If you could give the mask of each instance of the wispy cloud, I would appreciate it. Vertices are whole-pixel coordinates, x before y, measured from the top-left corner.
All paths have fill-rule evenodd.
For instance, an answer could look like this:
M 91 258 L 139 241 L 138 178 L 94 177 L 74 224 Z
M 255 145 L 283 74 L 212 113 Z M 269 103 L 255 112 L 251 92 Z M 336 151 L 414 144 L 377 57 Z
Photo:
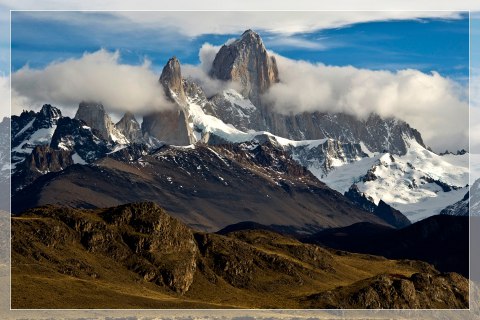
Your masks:
M 264 37 L 264 41 L 266 46 L 274 50 L 277 48 L 289 48 L 296 49 L 311 50 L 320 51 L 330 49 L 335 46 L 341 45 L 332 39 L 326 38 L 307 39 L 303 37 L 295 36 L 271 36 L 269 37 Z

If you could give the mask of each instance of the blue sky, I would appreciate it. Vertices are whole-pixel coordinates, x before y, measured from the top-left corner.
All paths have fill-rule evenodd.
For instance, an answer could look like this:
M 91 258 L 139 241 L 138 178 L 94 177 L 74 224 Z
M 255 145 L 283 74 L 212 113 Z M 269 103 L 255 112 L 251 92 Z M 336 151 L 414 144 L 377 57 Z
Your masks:
M 304 28 L 303 32 L 282 31 L 278 32 L 270 26 L 253 26 L 263 38 L 267 48 L 289 58 L 340 66 L 349 65 L 362 68 L 395 70 L 411 68 L 426 72 L 435 71 L 465 84 L 468 76 L 468 25 L 468 14 L 460 14 L 454 19 L 430 18 L 365 22 L 327 28 Z M 119 50 L 124 63 L 140 65 L 145 57 L 152 61 L 153 69 L 160 70 L 171 55 L 176 55 L 183 63 L 199 64 L 198 51 L 202 44 L 206 42 L 219 46 L 229 39 L 237 37 L 245 27 L 240 22 L 237 28 L 227 28 L 224 34 L 220 29 L 213 32 L 206 27 L 203 34 L 201 27 L 198 32 L 180 29 L 170 22 L 162 25 L 161 18 L 157 19 L 148 16 L 142 21 L 142 12 L 137 13 L 133 20 L 131 17 L 105 12 L 12 12 L 12 72 L 27 64 L 32 68 L 41 68 L 54 61 L 80 56 L 85 52 L 93 52 L 103 48 L 110 50 Z M 320 19 L 326 13 L 318 13 Z

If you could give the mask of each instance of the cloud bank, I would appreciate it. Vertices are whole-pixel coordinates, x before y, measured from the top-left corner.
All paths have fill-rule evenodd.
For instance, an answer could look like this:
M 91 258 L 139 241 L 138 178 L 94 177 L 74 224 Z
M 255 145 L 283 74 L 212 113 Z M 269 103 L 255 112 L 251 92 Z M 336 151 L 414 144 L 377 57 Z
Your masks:
M 164 91 L 158 81 L 159 75 L 153 72 L 148 61 L 138 66 L 124 64 L 120 63 L 120 56 L 118 52 L 109 52 L 104 49 L 93 53 L 85 53 L 80 59 L 71 59 L 59 62 L 55 62 L 42 69 L 31 69 L 26 66 L 12 74 L 12 114 L 18 114 L 23 109 L 38 109 L 43 103 L 49 103 L 76 109 L 82 100 L 101 101 L 108 110 L 128 110 L 134 112 L 144 112 L 171 108 L 172 104 L 165 98 Z
M 468 148 L 468 95 L 466 89 L 455 82 L 436 73 L 426 74 L 416 70 L 408 69 L 395 72 L 360 69 L 351 66 L 337 67 L 292 60 L 276 55 L 281 82 L 275 85 L 264 95 L 264 99 L 274 105 L 277 111 L 284 114 L 316 111 L 327 112 L 343 112 L 363 118 L 374 112 L 384 117 L 394 117 L 404 120 L 412 126 L 420 131 L 426 143 L 438 151 Z
M 426 143 L 436 151 L 455 150 L 468 147 L 468 97 L 466 89 L 450 79 L 443 77 L 435 72 L 428 74 L 412 69 L 401 70 L 396 72 L 361 69 L 349 66 L 345 67 L 337 67 L 292 60 L 276 55 L 281 82 L 273 86 L 262 98 L 273 104 L 277 111 L 283 114 L 319 111 L 324 112 L 343 112 L 363 118 L 374 112 L 384 117 L 395 117 L 403 120 L 420 131 Z M 108 110 L 129 111 L 140 113 L 173 107 L 165 98 L 163 90 L 158 82 L 158 75 L 153 72 L 147 62 L 139 66 L 121 64 L 118 52 L 109 52 L 101 50 L 91 54 L 85 54 L 80 58 L 54 63 L 41 70 L 34 70 L 24 67 L 12 75 L 12 101 L 13 113 L 19 113 L 23 108 L 31 109 L 32 104 L 37 108 L 44 103 L 51 103 L 66 107 L 76 108 L 81 100 L 91 100 L 102 101 Z M 201 63 L 197 66 L 189 65 L 182 65 L 182 73 L 185 78 L 191 78 L 201 85 L 208 97 L 228 88 L 238 88 L 238 84 L 213 79 L 207 76 L 219 47 L 206 43 L 200 48 L 199 55 Z

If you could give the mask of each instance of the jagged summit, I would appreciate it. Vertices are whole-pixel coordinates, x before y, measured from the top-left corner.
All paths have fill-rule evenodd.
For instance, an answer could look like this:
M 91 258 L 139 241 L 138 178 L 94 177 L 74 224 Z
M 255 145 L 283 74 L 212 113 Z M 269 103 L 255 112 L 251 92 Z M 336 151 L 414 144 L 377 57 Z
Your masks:
M 210 74 L 213 77 L 222 80 L 229 80 L 239 82 L 242 88 L 241 93 L 255 104 L 261 105 L 260 95 L 264 92 L 274 83 L 279 81 L 277 64 L 274 58 L 269 56 L 261 38 L 258 34 L 251 30 L 246 30 L 240 38 L 228 45 L 223 45 L 215 57 Z
M 179 60 L 174 56 L 172 56 L 164 67 L 161 74 L 159 81 L 164 87 L 167 96 L 174 101 L 181 103 L 183 103 L 186 101 L 186 97 L 183 86 L 182 81 L 181 69 Z
M 130 142 L 134 142 L 139 141 L 142 137 L 142 135 L 140 125 L 136 119 L 134 115 L 134 114 L 129 111 L 127 111 L 121 119 L 120 121 L 115 124 L 115 126 Z
M 106 112 L 102 103 L 90 101 L 82 101 L 80 104 L 75 116 L 75 119 L 84 121 L 94 131 L 95 135 L 104 140 L 114 142 L 118 142 L 124 144 L 129 142 L 126 139 L 115 127 L 110 117 Z
M 54 120 L 58 120 L 62 115 L 61 110 L 49 104 L 44 104 L 41 109 L 39 114 L 45 118 L 48 118 Z

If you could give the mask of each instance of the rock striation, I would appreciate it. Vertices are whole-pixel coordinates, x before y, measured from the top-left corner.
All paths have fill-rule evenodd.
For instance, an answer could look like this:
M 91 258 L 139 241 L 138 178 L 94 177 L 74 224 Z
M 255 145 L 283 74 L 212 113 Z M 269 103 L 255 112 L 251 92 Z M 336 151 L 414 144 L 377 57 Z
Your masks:
M 116 128 L 110 117 L 106 112 L 103 105 L 101 103 L 93 102 L 81 102 L 75 116 L 75 119 L 80 120 L 86 123 L 86 125 L 92 128 L 92 130 L 96 136 L 104 140 L 117 143 L 124 144 L 128 143 L 128 141 Z
M 165 110 L 150 113 L 144 116 L 141 128 L 144 138 L 152 137 L 167 144 L 178 145 L 188 145 L 195 142 L 193 133 L 188 121 L 188 117 L 183 108 L 187 102 L 184 87 L 184 82 L 182 78 L 180 64 L 177 58 L 173 57 L 167 62 L 162 71 L 159 81 L 162 85 L 165 91 L 166 95 L 173 103 L 173 107 Z
M 133 113 L 129 112 L 126 112 L 119 122 L 115 124 L 116 129 L 121 133 L 131 142 L 139 142 L 142 137 L 142 133 L 140 125 L 137 121 Z
M 251 30 L 246 30 L 239 39 L 227 45 L 223 45 L 215 57 L 211 68 L 210 75 L 216 79 L 232 81 L 239 83 L 242 88 L 241 93 L 255 104 L 261 104 L 260 95 L 266 91 L 271 85 L 279 81 L 278 69 L 275 58 L 268 54 L 262 40 L 258 34 Z

